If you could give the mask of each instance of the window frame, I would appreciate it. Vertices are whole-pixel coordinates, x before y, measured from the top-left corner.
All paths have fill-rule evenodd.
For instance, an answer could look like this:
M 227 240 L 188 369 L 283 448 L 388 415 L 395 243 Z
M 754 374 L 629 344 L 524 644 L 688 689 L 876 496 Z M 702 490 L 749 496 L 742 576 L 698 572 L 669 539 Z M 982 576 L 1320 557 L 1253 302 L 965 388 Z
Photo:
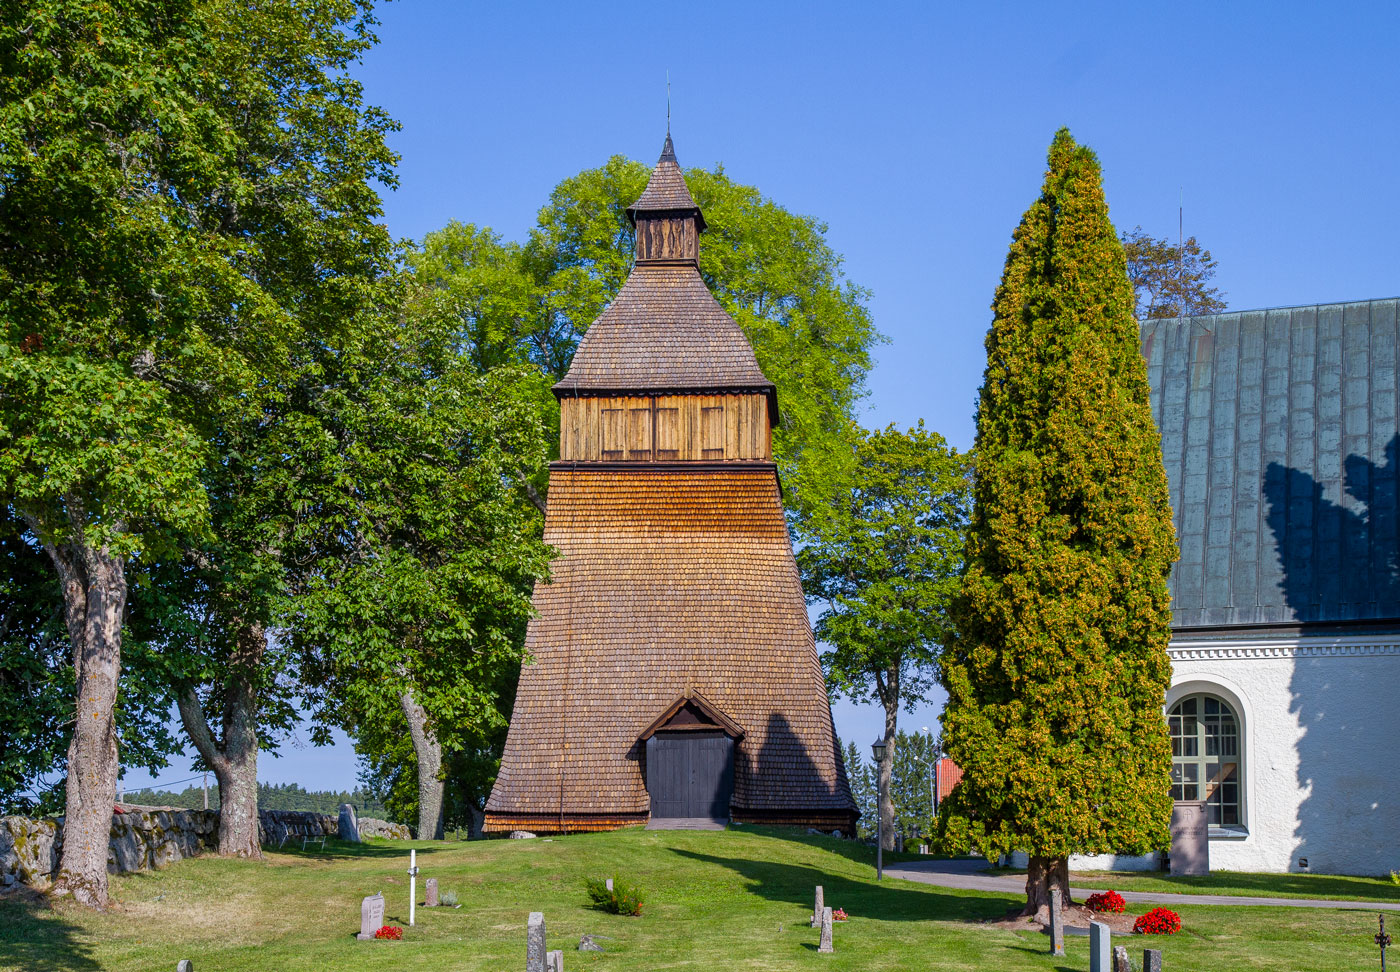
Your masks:
M 1174 801 L 1188 799 L 1186 785 L 1196 786 L 1195 797 L 1206 804 L 1212 835 L 1223 836 L 1247 833 L 1247 793 L 1245 769 L 1248 748 L 1244 716 L 1238 703 L 1208 686 L 1191 686 L 1163 706 L 1172 746 L 1172 794 Z M 1212 766 L 1219 767 L 1234 765 L 1228 774 L 1217 774 L 1215 787 L 1210 789 Z M 1188 734 L 1185 727 L 1189 719 L 1193 730 Z M 1214 732 L 1209 728 L 1213 722 L 1219 728 Z

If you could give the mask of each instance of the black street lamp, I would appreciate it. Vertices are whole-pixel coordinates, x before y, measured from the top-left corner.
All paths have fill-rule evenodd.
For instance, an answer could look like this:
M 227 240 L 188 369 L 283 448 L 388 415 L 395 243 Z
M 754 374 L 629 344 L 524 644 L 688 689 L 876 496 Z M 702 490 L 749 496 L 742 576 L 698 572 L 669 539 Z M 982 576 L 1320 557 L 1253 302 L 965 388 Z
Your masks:
M 872 751 L 876 763 L 877 781 L 877 805 L 876 809 L 877 823 L 877 880 L 881 880 L 883 875 L 883 821 L 884 777 L 881 770 L 887 747 L 885 742 L 881 740 L 872 744 Z

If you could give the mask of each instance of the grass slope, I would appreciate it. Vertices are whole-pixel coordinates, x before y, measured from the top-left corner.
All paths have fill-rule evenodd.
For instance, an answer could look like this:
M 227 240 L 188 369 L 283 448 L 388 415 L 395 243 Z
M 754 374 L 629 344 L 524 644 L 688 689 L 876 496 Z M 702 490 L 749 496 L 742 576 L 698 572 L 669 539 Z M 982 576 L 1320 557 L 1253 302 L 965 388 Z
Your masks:
M 93 914 L 62 900 L 52 908 L 36 896 L 0 897 L 0 968 L 36 972 L 173 969 L 178 959 L 191 958 L 199 971 L 507 970 L 523 967 L 526 913 L 544 911 L 551 948 L 563 948 L 572 970 L 974 970 L 1082 970 L 1088 967 L 1087 939 L 1071 938 L 1065 959 L 1051 958 L 1044 935 L 978 926 L 978 920 L 1001 915 L 1016 902 L 1003 895 L 955 892 L 903 881 L 874 882 L 868 849 L 850 842 L 747 828 L 728 832 L 647 832 L 638 829 L 557 839 L 450 844 L 379 842 L 360 847 L 328 844 L 325 852 L 272 853 L 263 863 L 207 858 L 180 862 L 159 872 L 113 879 L 117 907 L 105 914 Z M 1144 946 L 1161 947 L 1171 971 L 1238 969 L 1350 970 L 1375 964 L 1374 916 L 1366 912 L 1202 906 L 1181 909 L 1185 929 L 1172 938 L 1126 940 L 1136 963 Z M 387 922 L 407 926 L 407 846 L 418 846 L 422 877 L 437 876 L 441 890 L 457 890 L 462 909 L 418 910 L 418 923 L 401 942 L 355 942 L 361 896 L 382 889 L 387 899 Z M 643 918 L 606 915 L 585 905 L 583 878 L 616 874 L 633 879 L 647 891 Z M 807 927 L 814 884 L 824 884 L 827 904 L 844 908 L 853 919 L 835 928 L 836 955 L 818 955 L 816 931 Z M 573 951 L 583 933 L 607 936 L 605 954 Z

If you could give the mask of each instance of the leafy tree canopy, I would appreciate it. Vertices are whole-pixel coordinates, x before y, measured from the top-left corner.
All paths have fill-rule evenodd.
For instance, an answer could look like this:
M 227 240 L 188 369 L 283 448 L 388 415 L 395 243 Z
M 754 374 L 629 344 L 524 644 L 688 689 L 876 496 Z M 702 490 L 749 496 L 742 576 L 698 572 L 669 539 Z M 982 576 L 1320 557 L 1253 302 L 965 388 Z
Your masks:
M 1138 226 L 1120 236 L 1126 257 L 1128 276 L 1134 290 L 1135 314 L 1138 320 L 1212 314 L 1225 309 L 1224 293 L 1209 284 L 1216 274 L 1217 264 L 1209 250 L 1202 249 L 1194 236 L 1177 245 L 1166 240 L 1153 238 Z
M 700 269 L 708 286 L 749 337 L 763 371 L 776 383 L 781 414 L 773 445 L 791 508 L 805 509 L 803 497 L 814 494 L 845 447 L 857 403 L 864 396 L 871 349 L 880 339 L 865 303 L 869 294 L 844 278 L 840 258 L 825 239 L 826 225 L 813 218 L 794 214 L 718 169 L 688 169 L 684 176 L 709 225 L 700 242 Z M 579 339 L 624 283 L 634 258 L 634 232 L 624 210 L 643 193 L 652 167 L 618 157 L 560 182 L 539 214 L 537 226 L 523 245 L 505 243 L 488 230 L 456 223 L 428 236 L 411 262 L 425 291 L 419 298 L 461 318 L 465 343 L 480 367 L 506 361 L 529 361 L 553 382 L 566 373 Z M 557 412 L 547 416 L 549 435 L 557 437 Z

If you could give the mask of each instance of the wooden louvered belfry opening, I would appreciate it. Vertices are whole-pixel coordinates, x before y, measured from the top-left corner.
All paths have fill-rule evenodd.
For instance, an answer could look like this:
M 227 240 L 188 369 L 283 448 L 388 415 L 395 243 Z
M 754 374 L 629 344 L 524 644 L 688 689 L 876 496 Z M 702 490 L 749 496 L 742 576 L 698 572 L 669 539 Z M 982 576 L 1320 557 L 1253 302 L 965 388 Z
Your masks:
M 669 137 L 646 190 L 629 211 L 637 232 L 636 263 L 623 288 L 583 336 L 568 373 L 554 388 L 561 405 L 560 460 L 552 465 L 544 539 L 559 551 L 550 582 L 537 585 L 527 647 L 502 765 L 486 809 L 486 831 L 564 832 L 615 828 L 682 811 L 748 821 L 853 830 L 856 813 L 836 742 L 827 695 L 786 526 L 770 442 L 777 397 L 740 328 L 707 290 L 697 264 L 705 218 L 688 191 Z

